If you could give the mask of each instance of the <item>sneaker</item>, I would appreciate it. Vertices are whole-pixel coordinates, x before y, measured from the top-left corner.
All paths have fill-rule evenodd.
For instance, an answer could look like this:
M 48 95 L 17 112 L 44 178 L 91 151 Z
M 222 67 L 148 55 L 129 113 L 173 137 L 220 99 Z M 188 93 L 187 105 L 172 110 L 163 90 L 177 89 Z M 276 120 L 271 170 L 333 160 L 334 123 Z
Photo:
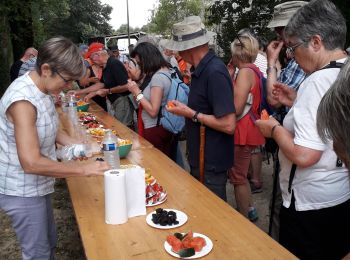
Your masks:
M 251 207 L 248 212 L 248 217 L 251 222 L 253 222 L 257 221 L 259 217 L 258 216 L 257 210 L 253 207 Z
M 257 193 L 261 193 L 263 191 L 262 189 L 262 185 L 255 185 L 254 182 L 250 182 L 251 193 L 253 194 Z

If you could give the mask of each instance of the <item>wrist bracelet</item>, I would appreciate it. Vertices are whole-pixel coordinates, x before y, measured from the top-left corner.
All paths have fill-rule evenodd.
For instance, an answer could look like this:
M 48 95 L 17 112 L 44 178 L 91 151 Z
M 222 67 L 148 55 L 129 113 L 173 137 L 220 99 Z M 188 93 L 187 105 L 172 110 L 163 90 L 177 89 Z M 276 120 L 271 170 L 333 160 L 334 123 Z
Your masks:
M 276 128 L 276 127 L 281 126 L 279 123 L 275 125 L 274 125 L 271 130 L 271 138 L 273 138 L 273 134 Z
M 277 74 L 277 67 L 273 65 L 274 66 L 268 66 L 267 71 L 266 69 L 266 74 L 268 74 L 272 71 L 274 70 Z

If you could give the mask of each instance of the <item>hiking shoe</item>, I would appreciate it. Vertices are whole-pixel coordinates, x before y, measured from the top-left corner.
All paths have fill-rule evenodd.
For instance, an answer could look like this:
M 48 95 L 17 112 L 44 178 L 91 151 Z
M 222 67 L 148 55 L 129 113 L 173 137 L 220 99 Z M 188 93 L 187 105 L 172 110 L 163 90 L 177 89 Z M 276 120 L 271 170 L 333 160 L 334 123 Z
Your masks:
M 263 191 L 262 189 L 262 185 L 255 185 L 254 182 L 250 182 L 251 193 L 253 194 L 257 193 L 261 193 Z
M 259 217 L 258 216 L 257 210 L 253 207 L 251 207 L 248 212 L 248 217 L 251 222 L 253 222 L 257 221 Z

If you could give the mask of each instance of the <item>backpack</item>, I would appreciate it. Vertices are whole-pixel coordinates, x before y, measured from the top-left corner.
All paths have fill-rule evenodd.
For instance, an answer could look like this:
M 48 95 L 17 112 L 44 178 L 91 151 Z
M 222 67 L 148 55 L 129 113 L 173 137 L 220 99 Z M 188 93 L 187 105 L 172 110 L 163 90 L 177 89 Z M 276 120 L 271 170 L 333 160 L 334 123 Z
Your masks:
M 184 82 L 180 80 L 176 72 L 171 73 L 171 77 L 165 73 L 159 71 L 159 73 L 164 75 L 170 79 L 171 83 L 169 92 L 166 100 L 166 104 L 172 100 L 176 100 L 187 105 L 189 92 L 189 88 Z M 158 116 L 158 120 L 157 125 L 161 124 L 164 128 L 172 133 L 177 134 L 181 132 L 184 128 L 185 124 L 185 119 L 183 116 L 179 116 L 169 112 L 166 109 L 164 105 L 160 110 Z

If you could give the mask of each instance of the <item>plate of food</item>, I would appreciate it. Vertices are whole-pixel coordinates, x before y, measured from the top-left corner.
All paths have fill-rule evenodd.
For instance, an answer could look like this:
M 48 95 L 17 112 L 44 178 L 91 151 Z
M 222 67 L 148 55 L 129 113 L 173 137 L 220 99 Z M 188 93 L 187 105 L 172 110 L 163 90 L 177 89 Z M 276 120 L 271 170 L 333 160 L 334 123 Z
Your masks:
M 164 243 L 164 247 L 167 253 L 175 257 L 185 259 L 194 259 L 202 257 L 210 253 L 213 248 L 213 243 L 210 238 L 202 234 L 198 233 L 193 233 L 191 230 L 187 233 L 175 233 L 172 235 L 168 235 Z
M 152 227 L 160 229 L 170 229 L 179 227 L 183 225 L 187 222 L 188 218 L 186 214 L 184 212 L 174 209 L 167 209 L 157 208 L 156 210 L 147 215 L 146 219 L 146 223 Z
M 151 184 L 147 184 L 147 181 L 146 184 L 146 206 L 148 207 L 155 206 L 161 204 L 166 201 L 167 197 L 167 193 L 159 183 L 154 179 Z

